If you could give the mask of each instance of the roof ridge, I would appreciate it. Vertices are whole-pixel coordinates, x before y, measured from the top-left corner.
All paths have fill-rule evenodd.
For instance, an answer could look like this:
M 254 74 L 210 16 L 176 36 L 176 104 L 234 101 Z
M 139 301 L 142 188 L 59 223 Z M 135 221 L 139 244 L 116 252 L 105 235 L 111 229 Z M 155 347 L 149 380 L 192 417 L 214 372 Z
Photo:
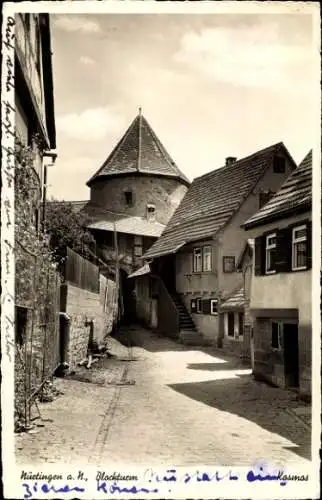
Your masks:
M 138 141 L 138 151 L 137 166 L 137 170 L 139 173 L 141 164 L 142 143 L 142 110 L 140 106 L 139 110 L 138 121 L 139 119 L 138 130 L 138 136 L 139 134 Z
M 177 165 L 176 164 L 169 154 L 152 128 L 148 121 L 145 117 L 143 117 L 156 144 L 160 152 L 163 156 L 171 168 L 174 168 L 172 167 Z M 171 161 L 168 160 L 171 158 Z
M 200 176 L 194 178 L 193 181 L 199 180 L 216 173 L 219 172 L 230 170 L 243 161 L 248 161 L 253 158 L 257 156 L 268 152 L 268 150 L 273 149 L 271 150 L 277 149 L 282 146 L 286 147 L 285 146 L 282 140 L 279 142 L 274 144 L 270 146 L 268 146 L 256 152 L 239 159 L 229 165 L 224 165 L 204 174 Z
M 247 229 L 265 224 L 270 220 L 282 218 L 288 216 L 289 213 L 301 207 L 301 209 L 309 207 L 312 202 L 312 161 L 311 150 L 297 167 L 296 169 L 291 172 L 283 182 L 280 188 L 270 200 L 259 210 L 245 221 L 241 226 Z M 297 182 L 292 184 L 292 180 L 294 176 L 298 176 Z M 311 175 L 307 176 L 306 170 L 310 169 Z M 304 177 L 303 182 L 301 182 L 301 175 Z
M 94 178 L 96 178 L 105 167 L 107 163 L 111 161 L 119 150 L 134 127 L 135 124 L 139 117 L 138 115 L 137 115 L 121 137 L 115 146 L 105 160 L 102 165 L 89 180 L 87 184 L 91 182 Z
M 90 186 L 97 178 L 124 174 L 128 175 L 137 173 L 175 178 L 180 182 L 190 186 L 190 181 L 178 167 L 143 114 L 141 108 L 139 108 L 139 113 L 132 122 L 107 158 L 86 184 Z

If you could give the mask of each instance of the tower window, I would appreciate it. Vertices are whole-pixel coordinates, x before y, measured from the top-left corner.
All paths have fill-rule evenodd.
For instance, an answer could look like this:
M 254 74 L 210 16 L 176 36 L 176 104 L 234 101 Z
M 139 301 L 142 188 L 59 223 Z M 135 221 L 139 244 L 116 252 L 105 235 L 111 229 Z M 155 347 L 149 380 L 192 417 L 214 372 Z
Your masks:
M 147 207 L 147 219 L 150 221 L 154 221 L 155 219 L 155 205 L 151 204 L 148 204 Z
M 131 190 L 129 190 L 124 192 L 125 197 L 125 201 L 128 207 L 129 206 L 133 206 L 133 194 Z

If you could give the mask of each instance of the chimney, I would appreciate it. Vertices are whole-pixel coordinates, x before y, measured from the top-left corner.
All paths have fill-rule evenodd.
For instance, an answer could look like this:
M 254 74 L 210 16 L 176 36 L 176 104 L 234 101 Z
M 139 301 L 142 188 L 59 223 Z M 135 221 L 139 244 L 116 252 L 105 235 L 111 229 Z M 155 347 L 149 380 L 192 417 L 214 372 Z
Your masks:
M 235 157 L 230 156 L 226 158 L 226 166 L 228 166 L 236 162 L 237 160 L 237 158 Z

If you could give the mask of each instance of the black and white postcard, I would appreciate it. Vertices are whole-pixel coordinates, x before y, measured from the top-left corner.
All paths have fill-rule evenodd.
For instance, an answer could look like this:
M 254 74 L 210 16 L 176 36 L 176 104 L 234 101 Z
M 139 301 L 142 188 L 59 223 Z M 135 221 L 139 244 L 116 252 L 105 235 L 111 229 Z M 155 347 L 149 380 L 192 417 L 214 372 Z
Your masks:
M 92 1 L 4 2 L 2 36 L 2 195 L 1 199 L 2 341 L 2 454 L 4 498 L 43 499 L 161 499 L 212 498 L 291 499 L 319 498 L 321 383 L 321 295 L 320 10 L 317 2 L 117 1 Z

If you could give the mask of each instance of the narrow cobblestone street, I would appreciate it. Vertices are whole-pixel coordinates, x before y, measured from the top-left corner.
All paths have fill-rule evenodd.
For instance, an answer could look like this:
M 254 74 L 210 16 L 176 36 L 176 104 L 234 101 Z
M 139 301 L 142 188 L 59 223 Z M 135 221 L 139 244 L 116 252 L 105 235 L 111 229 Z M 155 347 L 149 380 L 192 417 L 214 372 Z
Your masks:
M 198 348 L 183 346 L 169 339 L 161 338 L 140 328 L 132 328 L 130 334 L 134 347 L 128 348 L 111 338 L 111 350 L 117 357 L 104 360 L 104 367 L 92 367 L 93 383 L 87 383 L 73 379 L 56 379 L 55 384 L 64 394 L 50 403 L 40 404 L 40 410 L 46 426 L 37 428 L 37 433 L 16 435 L 16 454 L 18 463 L 54 463 L 64 456 L 64 463 L 76 464 L 86 462 L 93 465 L 117 466 L 122 464 L 179 466 L 199 464 L 248 465 L 259 459 L 286 464 L 305 464 L 310 457 L 310 444 L 309 407 L 296 400 L 295 394 L 254 381 L 249 369 L 242 365 L 237 358 L 219 355 L 209 348 Z M 132 361 L 126 361 L 129 355 L 133 357 Z

